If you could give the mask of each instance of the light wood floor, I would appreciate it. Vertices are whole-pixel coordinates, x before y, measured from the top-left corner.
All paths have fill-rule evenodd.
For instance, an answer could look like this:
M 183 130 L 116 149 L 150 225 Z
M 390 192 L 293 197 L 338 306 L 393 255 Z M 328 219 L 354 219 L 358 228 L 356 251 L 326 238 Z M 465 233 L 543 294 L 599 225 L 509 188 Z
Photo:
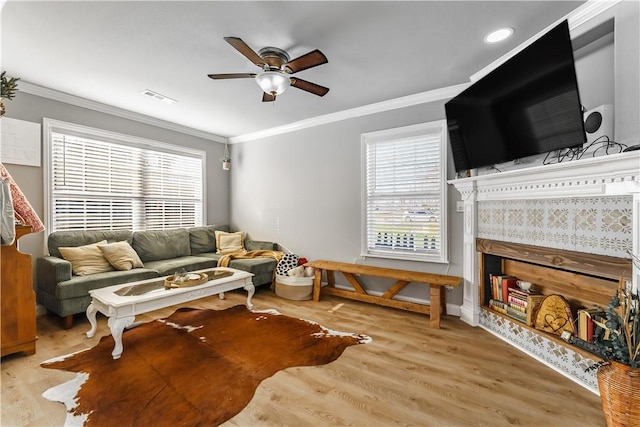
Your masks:
M 325 366 L 292 368 L 280 372 L 261 383 L 248 407 L 223 426 L 334 426 L 341 425 L 366 426 L 605 426 L 597 396 L 481 329 L 471 327 L 454 317 L 445 316 L 440 330 L 429 329 L 427 316 L 331 297 L 323 297 L 322 302 L 290 301 L 279 298 L 267 289 L 260 289 L 253 299 L 257 309 L 275 308 L 283 314 L 314 320 L 331 329 L 369 334 L 373 339 L 372 344 L 349 347 L 338 360 Z M 61 426 L 65 418 L 65 410 L 62 404 L 49 401 L 40 396 L 44 390 L 72 378 L 75 374 L 39 367 L 41 361 L 93 346 L 100 337 L 109 333 L 105 318 L 100 316 L 98 334 L 92 339 L 84 338 L 89 323 L 79 315 L 72 330 L 62 330 L 58 318 L 46 315 L 38 318 L 37 354 L 29 357 L 11 355 L 1 360 L 1 426 Z M 220 309 L 244 303 L 244 292 L 230 292 L 224 301 L 214 297 L 186 304 L 191 307 Z M 175 307 L 147 314 L 136 319 L 146 321 L 172 314 Z M 345 304 L 333 315 L 327 311 L 340 302 Z

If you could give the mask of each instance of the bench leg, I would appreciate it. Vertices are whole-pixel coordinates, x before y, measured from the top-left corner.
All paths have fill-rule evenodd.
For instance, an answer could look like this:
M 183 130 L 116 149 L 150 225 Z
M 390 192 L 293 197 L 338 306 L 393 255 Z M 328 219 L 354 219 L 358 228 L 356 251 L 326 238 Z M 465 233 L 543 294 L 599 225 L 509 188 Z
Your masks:
M 440 329 L 440 321 L 442 309 L 442 296 L 443 294 L 440 286 L 430 286 L 430 326 L 433 328 Z
M 319 301 L 320 297 L 321 284 L 322 274 L 322 269 L 316 268 L 314 272 L 313 294 L 313 301 Z

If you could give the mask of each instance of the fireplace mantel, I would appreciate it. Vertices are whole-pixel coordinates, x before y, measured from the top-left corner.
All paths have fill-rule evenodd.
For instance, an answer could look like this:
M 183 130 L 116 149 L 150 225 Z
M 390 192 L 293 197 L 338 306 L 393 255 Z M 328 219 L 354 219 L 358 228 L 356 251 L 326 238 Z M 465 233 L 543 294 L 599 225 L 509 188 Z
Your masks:
M 481 323 L 481 310 L 479 296 L 479 262 L 475 239 L 479 237 L 479 205 L 494 204 L 554 203 L 575 198 L 585 198 L 585 208 L 589 208 L 592 201 L 599 198 L 624 197 L 626 207 L 630 199 L 632 214 L 630 239 L 627 228 L 626 242 L 632 241 L 632 250 L 635 255 L 640 254 L 640 150 L 606 156 L 594 157 L 548 165 L 536 166 L 457 179 L 448 181 L 460 192 L 464 207 L 463 232 L 463 267 L 464 289 L 461 319 L 472 326 L 486 326 Z M 633 286 L 637 289 L 640 278 L 640 270 L 634 267 L 633 276 Z M 601 254 L 621 256 L 619 253 L 615 254 Z M 532 355 L 540 359 L 539 355 Z
M 631 194 L 640 193 L 640 151 L 629 152 L 546 165 L 475 176 L 448 181 L 463 195 L 463 199 L 473 192 L 477 201 L 486 200 L 499 200 L 549 198 Z

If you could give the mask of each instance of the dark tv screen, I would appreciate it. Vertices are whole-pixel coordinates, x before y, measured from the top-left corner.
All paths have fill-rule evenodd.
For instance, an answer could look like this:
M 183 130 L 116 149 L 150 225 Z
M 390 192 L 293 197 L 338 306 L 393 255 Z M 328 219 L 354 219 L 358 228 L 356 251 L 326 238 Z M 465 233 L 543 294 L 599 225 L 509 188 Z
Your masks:
M 586 142 L 582 112 L 576 76 L 572 45 L 567 21 L 564 21 L 445 104 L 447 123 L 456 172 L 483 167 L 561 149 L 580 146 Z

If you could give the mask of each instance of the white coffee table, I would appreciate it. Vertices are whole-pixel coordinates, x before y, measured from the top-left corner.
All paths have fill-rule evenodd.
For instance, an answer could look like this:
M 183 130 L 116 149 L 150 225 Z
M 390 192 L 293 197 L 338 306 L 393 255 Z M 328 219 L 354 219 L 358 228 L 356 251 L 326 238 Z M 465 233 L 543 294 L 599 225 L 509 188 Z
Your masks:
M 255 288 L 252 282 L 253 273 L 224 267 L 219 267 L 195 271 L 191 273 L 200 273 L 216 271 L 233 273 L 228 276 L 211 280 L 203 284 L 187 287 L 164 289 L 164 277 L 122 284 L 89 291 L 92 300 L 85 313 L 92 327 L 86 334 L 88 338 L 93 338 L 97 329 L 96 315 L 98 311 L 102 313 L 108 317 L 108 324 L 115 342 L 112 353 L 113 359 L 119 359 L 123 351 L 122 336 L 124 329 L 132 325 L 136 315 L 198 299 L 218 294 L 224 300 L 224 292 L 242 288 L 248 292 L 246 305 L 249 309 L 253 308 L 251 301 Z M 146 288 L 153 288 L 154 283 L 162 284 L 157 288 L 139 295 L 118 295 L 134 286 L 140 286 Z

